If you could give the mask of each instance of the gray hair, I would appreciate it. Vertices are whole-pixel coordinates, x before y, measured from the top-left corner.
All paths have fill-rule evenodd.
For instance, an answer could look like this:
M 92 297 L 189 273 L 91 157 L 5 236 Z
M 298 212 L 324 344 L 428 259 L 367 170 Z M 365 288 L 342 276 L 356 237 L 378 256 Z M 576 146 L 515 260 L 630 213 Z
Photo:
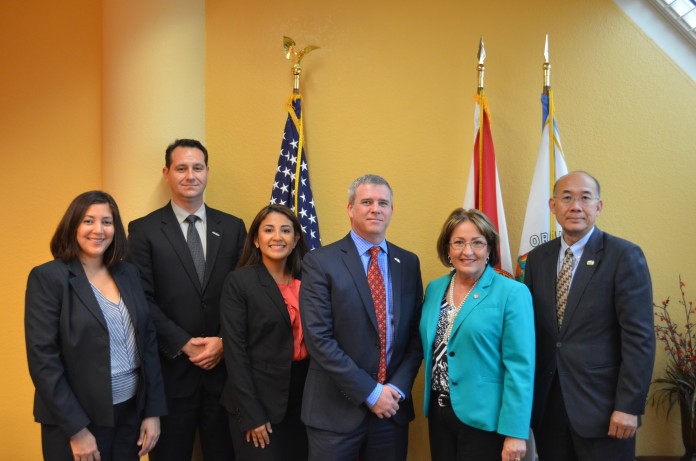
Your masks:
M 355 199 L 356 191 L 359 186 L 364 184 L 375 185 L 382 185 L 386 186 L 389 190 L 393 202 L 393 192 L 389 184 L 385 179 L 380 176 L 371 174 L 366 174 L 356 179 L 349 187 L 348 190 L 348 195 L 349 203 L 353 204 Z

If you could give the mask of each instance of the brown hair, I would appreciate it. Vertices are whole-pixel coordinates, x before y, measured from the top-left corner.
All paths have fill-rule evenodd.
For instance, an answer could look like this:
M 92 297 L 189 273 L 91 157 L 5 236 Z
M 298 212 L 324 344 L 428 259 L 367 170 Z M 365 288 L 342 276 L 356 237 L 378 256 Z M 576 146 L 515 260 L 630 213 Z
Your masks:
M 494 267 L 499 261 L 499 256 L 498 245 L 499 239 L 498 234 L 494 226 L 484 213 L 476 209 L 466 210 L 462 208 L 457 208 L 447 218 L 443 226 L 437 241 L 437 252 L 440 262 L 447 267 L 451 266 L 448 259 L 449 251 L 449 247 L 451 236 L 455 229 L 460 223 L 468 221 L 475 225 L 478 230 L 485 238 L 490 250 L 489 259 L 489 264 Z
M 113 217 L 114 236 L 113 240 L 103 255 L 103 262 L 108 267 L 125 258 L 127 245 L 126 234 L 116 202 L 109 194 L 101 191 L 89 191 L 79 195 L 72 201 L 58 225 L 50 243 L 50 249 L 54 258 L 69 261 L 79 258 L 81 250 L 77 241 L 77 230 L 90 206 L 97 204 L 108 204 Z
M 294 233 L 299 236 L 296 246 L 289 255 L 286 261 L 286 266 L 293 278 L 297 278 L 300 274 L 302 258 L 308 251 L 305 239 L 299 220 L 289 208 L 285 206 L 272 204 L 265 207 L 260 210 L 250 225 L 242 253 L 237 265 L 237 268 L 258 264 L 262 262 L 262 257 L 260 249 L 255 247 L 254 240 L 258 234 L 262 222 L 270 213 L 279 213 L 285 216 L 292 222 Z
M 177 139 L 171 144 L 166 148 L 165 154 L 165 167 L 169 168 L 171 164 L 171 158 L 173 150 L 179 147 L 186 147 L 199 149 L 203 153 L 204 157 L 204 161 L 205 165 L 208 165 L 208 152 L 207 150 L 200 141 L 192 139 Z

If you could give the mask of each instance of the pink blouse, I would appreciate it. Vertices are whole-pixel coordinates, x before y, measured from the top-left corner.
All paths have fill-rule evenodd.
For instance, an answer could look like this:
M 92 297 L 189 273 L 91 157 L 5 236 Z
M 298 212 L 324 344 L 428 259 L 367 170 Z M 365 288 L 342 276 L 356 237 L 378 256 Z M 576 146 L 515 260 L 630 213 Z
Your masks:
M 278 284 L 278 287 L 283 297 L 287 307 L 291 322 L 293 337 L 293 348 L 292 361 L 298 361 L 307 358 L 308 354 L 304 343 L 302 327 L 300 319 L 299 300 L 299 292 L 301 281 L 297 279 L 293 279 L 289 284 Z

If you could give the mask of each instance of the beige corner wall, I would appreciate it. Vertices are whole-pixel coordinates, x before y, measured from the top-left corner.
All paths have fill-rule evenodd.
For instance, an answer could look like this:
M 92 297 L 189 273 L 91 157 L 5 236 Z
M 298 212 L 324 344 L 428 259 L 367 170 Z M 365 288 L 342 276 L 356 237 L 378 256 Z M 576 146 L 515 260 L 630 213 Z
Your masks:
M 144 215 L 167 202 L 169 195 L 161 176 L 165 149 L 175 138 L 192 138 L 205 140 L 205 0 L 103 0 L 104 9 L 103 122 L 104 188 L 117 198 L 125 223 Z
M 331 3 L 324 0 L 241 2 L 207 0 L 206 131 L 212 158 L 208 202 L 232 210 L 248 222 L 269 197 L 285 118 L 284 103 L 291 90 L 290 64 L 283 58 L 282 35 L 290 35 L 301 46 L 312 44 L 322 47 L 305 58 L 302 91 L 305 98 L 305 123 L 311 178 L 324 243 L 335 241 L 348 231 L 345 189 L 354 178 L 368 171 L 386 176 L 395 190 L 395 213 L 388 237 L 421 256 L 425 283 L 445 272 L 435 258 L 434 243 L 443 219 L 454 207 L 461 206 L 473 142 L 473 96 L 476 85 L 476 51 L 481 34 L 486 42 L 486 89 L 491 105 L 494 136 L 512 251 L 517 251 L 529 188 L 540 139 L 541 119 L 539 98 L 541 90 L 544 36 L 548 31 L 557 114 L 569 169 L 587 169 L 601 180 L 605 209 L 597 224 L 603 229 L 639 243 L 648 255 L 657 300 L 677 293 L 677 274 L 696 287 L 696 247 L 689 238 L 696 223 L 696 189 L 693 185 L 696 138 L 693 110 L 696 105 L 696 86 L 609 0 L 561 2 L 551 0 L 486 2 L 432 1 L 375 2 L 370 0 Z M 681 454 L 675 417 L 666 423 L 664 413 L 649 408 L 638 437 L 639 454 Z M 427 459 L 427 428 L 421 413 L 412 427 L 411 460 Z M 659 351 L 656 371 L 664 368 L 665 356 Z M 420 406 L 423 383 L 418 381 L 415 392 Z
M 3 2 L 0 18 L 0 62 L 4 63 L 0 78 L 0 132 L 5 148 L 2 157 L 8 173 L 4 181 L 8 194 L 1 211 L 13 223 L 2 228 L 0 284 L 4 298 L 0 318 L 6 329 L 5 359 L 0 367 L 0 393 L 3 397 L 0 418 L 0 458 L 20 461 L 41 459 L 40 429 L 32 417 L 33 387 L 27 369 L 24 342 L 23 313 L 26 278 L 31 267 L 52 259 L 47 246 L 57 223 L 72 198 L 86 190 L 102 188 L 116 197 L 126 223 L 165 203 L 167 195 L 160 182 L 165 146 L 177 137 L 205 138 L 204 62 L 205 58 L 205 1 L 199 0 L 114 1 L 70 0 L 55 3 L 31 0 L 23 2 Z
M 41 460 L 40 429 L 33 421 L 32 410 L 33 388 L 27 369 L 23 327 L 24 291 L 28 274 L 32 267 L 50 260 L 49 241 L 58 222 L 72 199 L 82 191 L 101 188 L 101 4 L 91 0 L 67 0 L 59 2 L 29 0 L 20 2 L 2 1 L 0 19 L 0 137 L 2 141 L 3 189 L 7 195 L 0 206 L 7 223 L 2 228 L 0 242 L 0 290 L 2 294 L 0 322 L 3 326 L 3 359 L 0 366 L 0 458 L 10 460 Z

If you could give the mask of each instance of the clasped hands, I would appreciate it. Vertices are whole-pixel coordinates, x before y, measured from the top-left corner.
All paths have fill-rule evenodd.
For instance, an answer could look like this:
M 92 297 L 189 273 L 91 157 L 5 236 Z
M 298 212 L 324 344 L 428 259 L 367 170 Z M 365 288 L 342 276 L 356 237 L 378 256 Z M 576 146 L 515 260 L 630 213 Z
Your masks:
M 205 370 L 209 370 L 215 367 L 222 360 L 223 354 L 223 349 L 222 338 L 215 337 L 196 337 L 192 338 L 180 349 L 188 356 L 190 361 L 195 365 Z
M 395 415 L 399 408 L 399 404 L 398 403 L 402 397 L 400 393 L 394 388 L 388 384 L 382 386 L 382 391 L 377 401 L 371 410 L 379 419 L 389 418 Z

